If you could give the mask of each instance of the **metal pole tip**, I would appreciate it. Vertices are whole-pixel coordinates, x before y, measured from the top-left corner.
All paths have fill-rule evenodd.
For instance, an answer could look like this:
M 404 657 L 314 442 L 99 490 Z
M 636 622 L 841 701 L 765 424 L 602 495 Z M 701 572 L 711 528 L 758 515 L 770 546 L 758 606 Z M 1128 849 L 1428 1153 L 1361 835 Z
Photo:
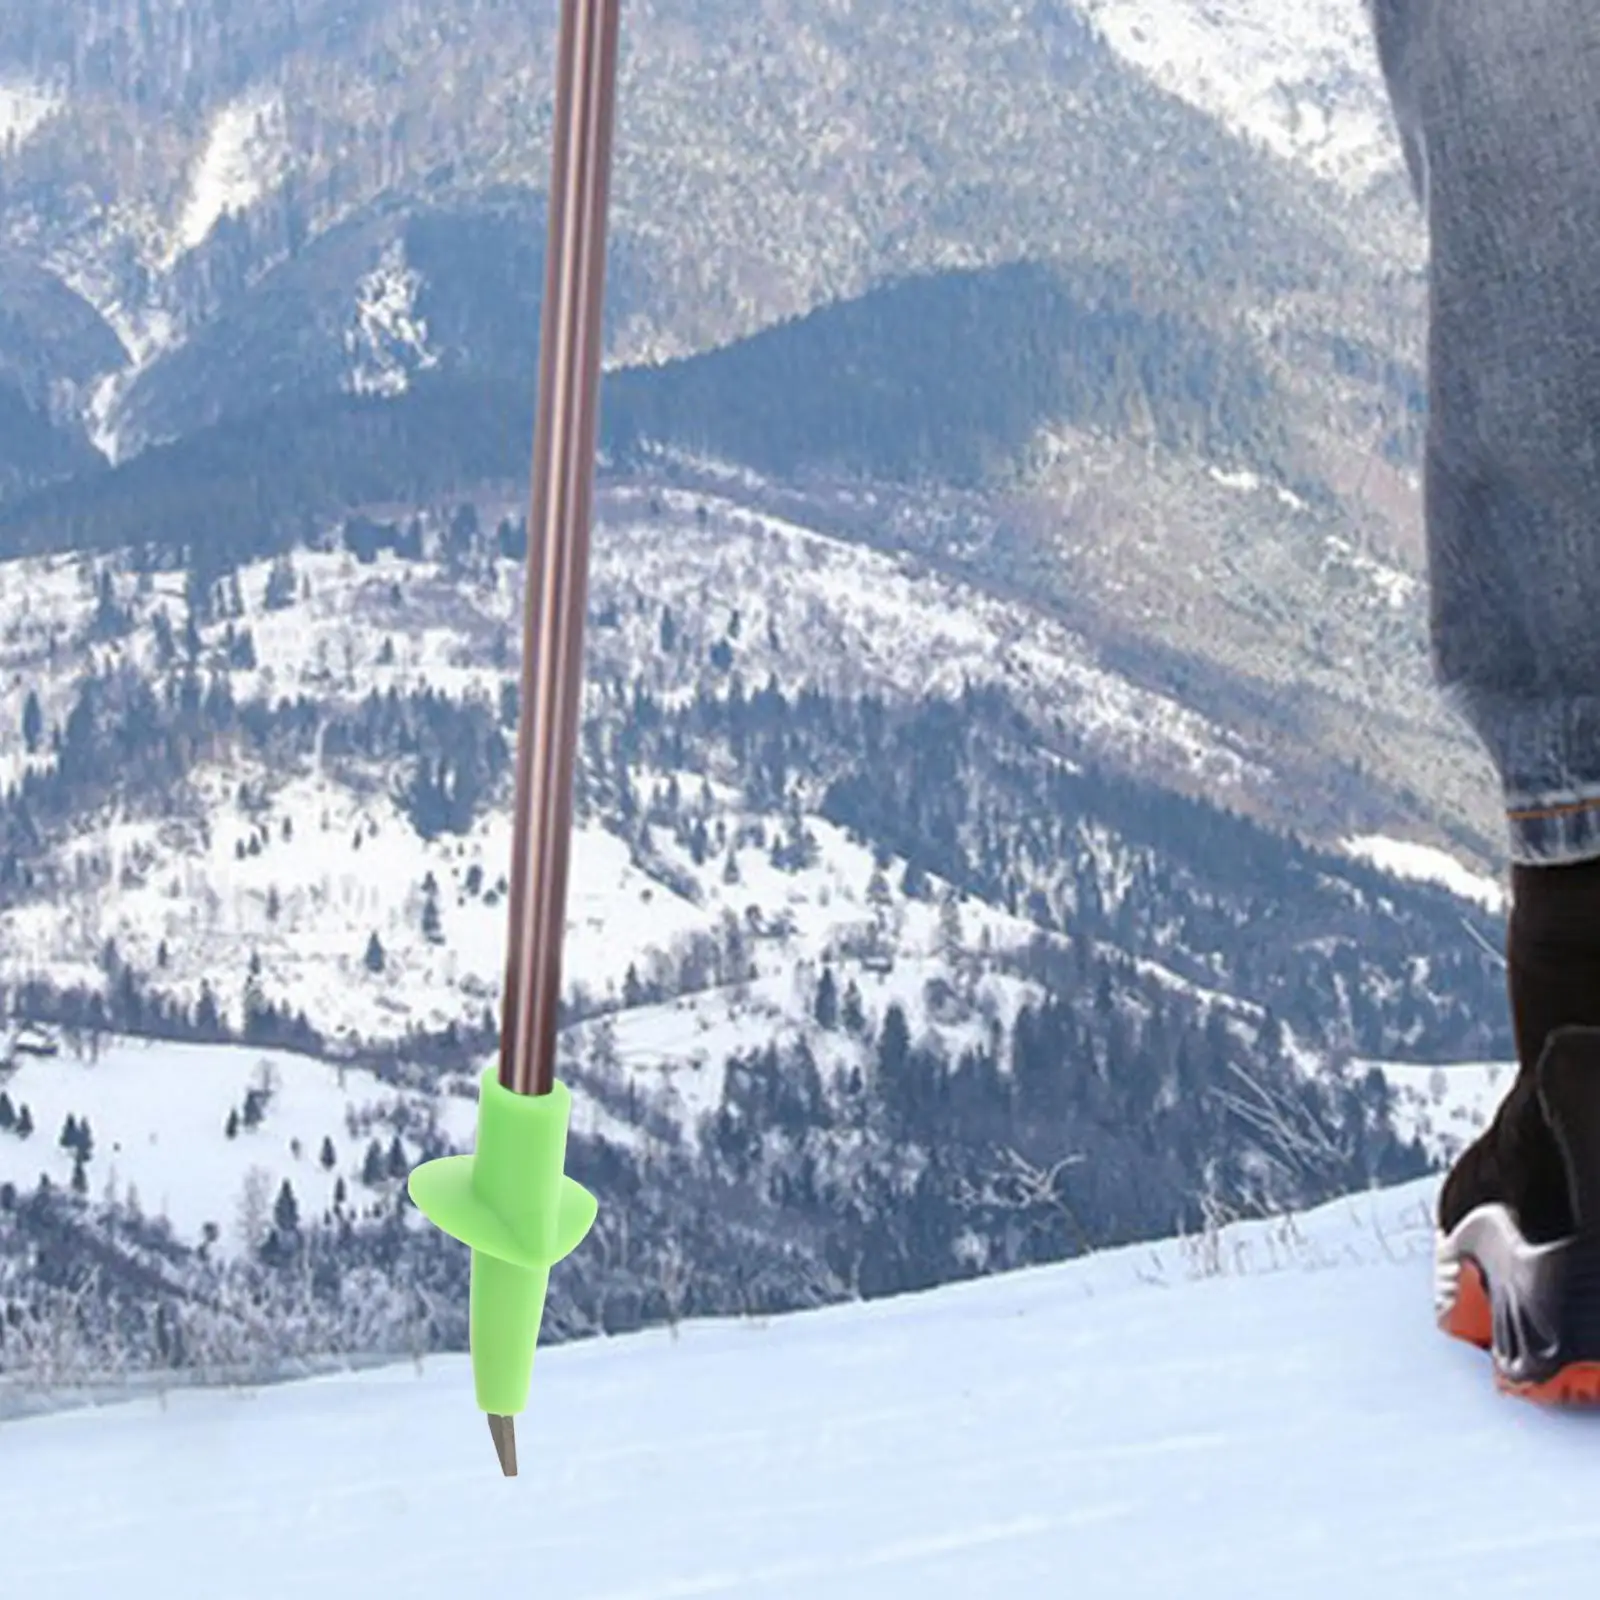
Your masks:
M 489 1427 L 503 1474 L 508 1477 L 517 1476 L 517 1469 L 514 1421 L 512 1417 L 489 1414 L 487 1418 Z

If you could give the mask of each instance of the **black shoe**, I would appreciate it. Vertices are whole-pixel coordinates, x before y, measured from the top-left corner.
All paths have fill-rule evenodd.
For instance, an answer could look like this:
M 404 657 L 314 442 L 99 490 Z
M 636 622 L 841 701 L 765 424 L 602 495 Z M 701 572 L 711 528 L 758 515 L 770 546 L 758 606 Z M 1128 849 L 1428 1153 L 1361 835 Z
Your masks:
M 1459 1157 L 1441 1192 L 1436 1254 L 1436 1313 L 1442 1330 L 1492 1351 L 1499 1386 L 1529 1398 L 1562 1403 L 1600 1403 L 1600 1027 L 1570 1026 L 1551 1031 L 1533 1073 L 1524 1068 L 1488 1130 Z

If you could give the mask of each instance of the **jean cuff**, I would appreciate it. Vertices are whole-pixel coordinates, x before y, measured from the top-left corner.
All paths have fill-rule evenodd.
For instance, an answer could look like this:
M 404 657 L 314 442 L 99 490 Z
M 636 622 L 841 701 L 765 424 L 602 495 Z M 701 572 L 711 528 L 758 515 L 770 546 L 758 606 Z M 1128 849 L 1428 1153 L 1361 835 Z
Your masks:
M 1475 729 L 1500 773 L 1512 860 L 1523 865 L 1556 865 L 1600 857 L 1600 695 L 1551 693 L 1537 698 L 1515 697 L 1460 684 L 1446 688 L 1446 697 Z

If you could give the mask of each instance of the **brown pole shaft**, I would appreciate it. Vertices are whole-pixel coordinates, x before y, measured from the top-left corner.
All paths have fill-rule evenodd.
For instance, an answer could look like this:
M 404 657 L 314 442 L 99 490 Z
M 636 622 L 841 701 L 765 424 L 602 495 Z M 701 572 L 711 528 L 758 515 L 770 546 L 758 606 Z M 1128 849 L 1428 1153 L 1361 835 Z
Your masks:
M 507 962 L 503 1001 L 499 1079 L 518 1094 L 547 1094 L 553 1088 L 578 727 L 581 708 L 601 350 L 608 205 L 621 0 L 562 0 L 537 411 L 529 523 Z

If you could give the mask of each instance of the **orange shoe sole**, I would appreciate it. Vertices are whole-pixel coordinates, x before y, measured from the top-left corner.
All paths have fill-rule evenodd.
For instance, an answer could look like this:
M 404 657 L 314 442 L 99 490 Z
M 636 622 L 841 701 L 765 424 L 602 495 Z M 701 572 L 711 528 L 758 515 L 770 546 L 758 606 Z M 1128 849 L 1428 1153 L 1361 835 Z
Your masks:
M 1450 1336 L 1472 1344 L 1486 1351 L 1492 1348 L 1492 1310 L 1482 1273 L 1476 1262 L 1466 1259 L 1461 1264 L 1453 1298 L 1438 1318 L 1439 1327 Z
M 1482 1273 L 1476 1262 L 1463 1261 L 1454 1299 L 1438 1317 L 1439 1326 L 1444 1333 L 1487 1351 L 1492 1348 L 1492 1310 Z M 1502 1393 L 1537 1403 L 1556 1406 L 1600 1406 L 1600 1362 L 1574 1362 L 1544 1381 L 1536 1383 L 1517 1383 L 1496 1370 L 1496 1386 Z
M 1497 1386 L 1502 1392 L 1522 1399 L 1553 1406 L 1584 1407 L 1600 1406 L 1600 1362 L 1575 1362 L 1564 1368 L 1549 1379 L 1537 1384 L 1516 1384 L 1497 1372 L 1496 1377 Z

